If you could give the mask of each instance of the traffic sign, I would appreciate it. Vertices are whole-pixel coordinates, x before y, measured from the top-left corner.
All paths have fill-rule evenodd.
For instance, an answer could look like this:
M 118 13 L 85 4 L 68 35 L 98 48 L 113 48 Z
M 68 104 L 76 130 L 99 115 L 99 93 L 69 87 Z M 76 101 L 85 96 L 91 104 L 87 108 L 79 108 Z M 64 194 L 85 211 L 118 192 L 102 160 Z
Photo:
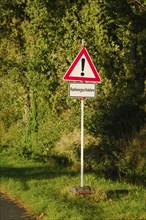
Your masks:
M 96 87 L 95 83 L 69 83 L 69 96 L 72 97 L 80 98 L 83 97 L 91 98 L 95 98 L 96 94 Z
M 81 180 L 80 187 L 78 187 L 72 190 L 77 194 L 91 194 L 92 192 L 91 188 L 87 187 L 85 187 L 83 183 L 84 165 L 84 98 L 87 97 L 92 97 L 92 98 L 96 96 L 96 87 L 95 83 L 97 82 L 101 82 L 101 80 L 99 74 L 96 69 L 93 63 L 87 50 L 84 46 L 84 40 L 82 40 L 82 48 L 70 67 L 64 76 L 63 79 L 69 81 L 80 81 L 80 84 L 79 82 L 73 83 L 69 82 L 69 96 L 78 98 L 79 96 L 81 99 Z M 79 193 L 76 192 L 80 191 L 79 192 Z
M 101 82 L 101 80 L 99 74 L 96 69 L 87 50 L 85 47 L 83 47 L 77 56 L 68 70 L 64 76 L 64 78 L 62 79 L 69 81 L 80 81 L 97 82 Z

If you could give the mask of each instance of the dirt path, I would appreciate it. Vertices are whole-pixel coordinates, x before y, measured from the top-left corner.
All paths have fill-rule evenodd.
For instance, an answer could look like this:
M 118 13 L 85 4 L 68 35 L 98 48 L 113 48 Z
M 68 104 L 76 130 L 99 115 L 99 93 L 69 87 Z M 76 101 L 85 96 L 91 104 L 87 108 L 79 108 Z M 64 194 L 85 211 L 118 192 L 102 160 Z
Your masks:
M 18 206 L 18 204 L 17 204 L 9 199 L 9 198 L 2 193 L 0 193 L 0 220 L 31 220 L 33 219 L 29 217 L 29 216 L 24 208 Z

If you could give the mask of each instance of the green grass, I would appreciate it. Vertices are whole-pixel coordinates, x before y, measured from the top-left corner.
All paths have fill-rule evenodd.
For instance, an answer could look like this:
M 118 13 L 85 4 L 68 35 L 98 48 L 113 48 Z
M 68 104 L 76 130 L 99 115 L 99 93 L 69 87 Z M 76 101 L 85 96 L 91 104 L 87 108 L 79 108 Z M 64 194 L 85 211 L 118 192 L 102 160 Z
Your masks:
M 37 216 L 38 219 L 49 220 L 135 220 L 146 220 L 146 190 L 143 186 L 138 186 L 122 182 L 116 182 L 102 178 L 99 178 L 98 175 L 85 173 L 84 178 L 84 184 L 90 186 L 95 190 L 95 194 L 83 196 L 82 195 L 78 196 L 71 193 L 70 189 L 75 186 L 79 186 L 80 182 L 80 172 L 76 173 L 64 168 L 42 163 L 30 161 L 20 158 L 11 150 L 1 150 L 0 161 L 1 172 L 0 178 L 1 190 L 6 192 L 13 198 L 15 198 L 22 202 L 33 216 Z

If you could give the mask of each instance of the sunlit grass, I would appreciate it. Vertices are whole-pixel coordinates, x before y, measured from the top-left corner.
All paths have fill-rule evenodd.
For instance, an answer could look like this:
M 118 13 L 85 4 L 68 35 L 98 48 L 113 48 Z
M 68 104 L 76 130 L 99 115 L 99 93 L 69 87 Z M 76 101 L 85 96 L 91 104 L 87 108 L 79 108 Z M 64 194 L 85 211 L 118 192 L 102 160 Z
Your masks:
M 0 181 L 1 185 L 1 190 L 5 191 L 13 197 L 17 198 L 25 205 L 32 215 L 36 216 L 40 219 L 47 220 L 95 220 L 117 220 L 121 219 L 128 220 L 146 220 L 146 188 L 122 182 L 115 182 L 98 177 L 98 175 L 85 173 L 84 178 L 84 184 L 93 187 L 95 192 L 93 195 L 79 196 L 73 194 L 69 191 L 72 187 L 80 185 L 80 173 L 76 172 L 76 173 L 62 167 L 52 166 L 48 164 L 42 164 L 38 162 L 34 162 L 19 158 L 14 154 L 7 152 L 2 151 L 1 154 L 0 167 L 1 165 L 1 177 Z

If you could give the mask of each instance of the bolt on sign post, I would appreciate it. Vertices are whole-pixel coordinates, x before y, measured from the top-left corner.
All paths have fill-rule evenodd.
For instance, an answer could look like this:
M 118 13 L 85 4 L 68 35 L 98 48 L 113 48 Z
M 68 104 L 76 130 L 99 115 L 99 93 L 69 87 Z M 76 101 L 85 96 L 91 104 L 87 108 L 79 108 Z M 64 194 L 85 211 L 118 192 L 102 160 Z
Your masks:
M 84 169 L 84 98 L 94 98 L 96 95 L 96 88 L 95 83 L 100 83 L 101 81 L 99 74 L 96 69 L 93 63 L 87 50 L 84 46 L 84 40 L 82 40 L 82 47 L 79 53 L 66 73 L 63 79 L 67 81 L 77 81 L 74 83 L 69 82 L 69 96 L 72 97 L 77 98 L 81 98 L 81 177 L 80 190 L 79 187 L 76 191 L 77 193 L 77 190 L 79 194 L 84 194 L 84 191 L 89 194 L 89 190 L 86 189 L 82 190 L 84 187 L 83 179 Z

